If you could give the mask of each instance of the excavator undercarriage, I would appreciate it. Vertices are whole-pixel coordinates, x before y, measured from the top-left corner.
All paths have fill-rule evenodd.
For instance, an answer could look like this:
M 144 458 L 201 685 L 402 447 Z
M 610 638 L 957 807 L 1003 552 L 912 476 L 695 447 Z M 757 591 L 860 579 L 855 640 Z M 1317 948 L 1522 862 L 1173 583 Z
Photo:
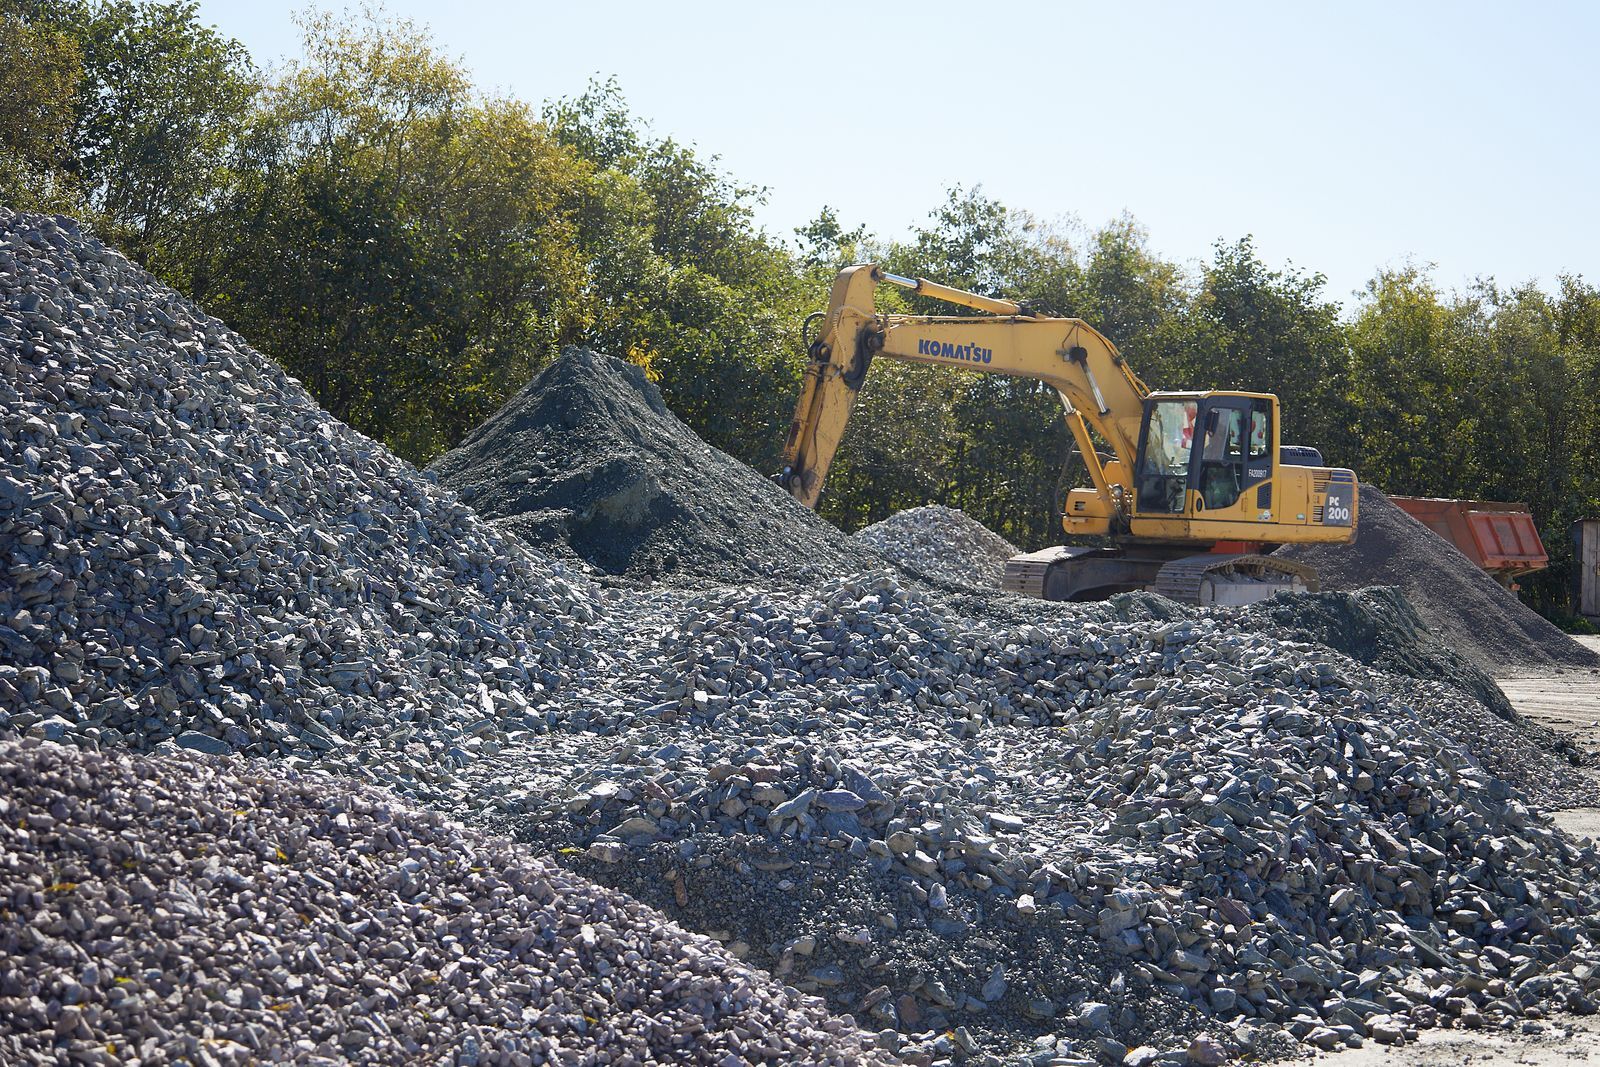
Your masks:
M 1109 548 L 1058 546 L 1014 557 L 1006 563 L 1002 585 L 1006 591 L 1045 600 L 1066 601 L 1099 600 L 1125 591 L 1150 590 L 1180 602 L 1197 605 L 1237 606 L 1253 603 L 1281 592 L 1317 592 L 1320 587 L 1314 568 L 1259 553 L 1196 553 L 1184 547 Z

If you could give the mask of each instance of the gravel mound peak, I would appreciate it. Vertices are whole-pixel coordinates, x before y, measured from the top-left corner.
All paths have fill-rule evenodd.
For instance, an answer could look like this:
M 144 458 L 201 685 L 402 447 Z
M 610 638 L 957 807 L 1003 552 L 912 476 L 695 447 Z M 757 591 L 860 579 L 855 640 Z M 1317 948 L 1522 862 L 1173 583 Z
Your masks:
M 1324 591 L 1351 591 L 1369 586 L 1392 585 L 1400 588 L 1422 618 L 1450 645 L 1492 675 L 1551 667 L 1600 668 L 1600 657 L 1576 642 L 1517 598 L 1440 536 L 1395 505 L 1379 489 L 1364 483 L 1360 488 L 1360 515 L 1356 540 L 1346 545 L 1285 546 L 1277 553 L 1317 568 Z
M 455 449 L 432 464 L 430 471 L 478 511 L 539 548 L 580 558 L 607 574 L 643 579 L 783 582 L 883 567 L 882 560 L 847 542 L 842 533 L 741 462 L 703 442 L 669 410 L 641 368 L 593 351 L 569 348 Z
M 714 942 L 685 931 L 638 902 L 533 856 L 528 849 L 477 833 L 378 791 L 323 778 L 263 774 L 203 757 L 152 758 L 98 753 L 34 741 L 0 746 L 0 921 L 0 1059 L 7 1063 L 479 1063 L 872 1063 L 871 1037 L 823 1011 L 822 1004 L 745 967 Z
M 929 505 L 903 511 L 851 534 L 850 540 L 872 550 L 913 576 L 961 589 L 981 593 L 1000 591 L 1006 561 L 1022 551 L 960 510 L 940 505 Z
M 352 738 L 376 739 L 396 752 L 415 741 L 445 750 L 464 744 L 473 724 L 516 718 L 594 658 L 577 636 L 596 617 L 588 580 L 502 534 L 385 449 L 326 414 L 297 382 L 220 323 L 66 221 L 0 212 L 0 636 L 0 727 L 144 749 L 168 742 L 202 750 L 311 758 L 344 750 Z

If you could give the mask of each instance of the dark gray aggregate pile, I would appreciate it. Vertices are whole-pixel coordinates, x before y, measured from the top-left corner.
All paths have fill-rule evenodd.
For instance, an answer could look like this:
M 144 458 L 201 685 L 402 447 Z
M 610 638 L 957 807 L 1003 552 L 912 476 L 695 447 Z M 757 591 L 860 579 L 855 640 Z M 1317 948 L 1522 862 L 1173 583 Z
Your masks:
M 29 740 L 0 744 L 0 1060 L 7 1064 L 455 1063 L 459 1064 L 874 1063 L 869 1036 L 825 1012 L 819 999 L 801 996 L 639 903 L 534 856 L 524 847 L 480 834 L 380 791 L 240 762 L 104 754 Z
M 883 567 L 882 560 L 852 543 L 838 530 L 741 462 L 704 443 L 668 409 L 641 369 L 610 356 L 574 348 L 566 351 L 461 444 L 429 469 L 477 510 L 544 551 L 572 554 L 609 574 L 638 578 L 723 581 L 788 581 Z
M 1553 667 L 1600 668 L 1600 657 L 1576 642 L 1505 589 L 1441 537 L 1396 506 L 1379 490 L 1364 483 L 1360 488 L 1358 537 L 1349 545 L 1285 546 L 1277 554 L 1317 567 L 1324 590 L 1351 591 L 1369 586 L 1392 585 L 1401 589 L 1421 617 L 1443 640 L 1492 675 Z

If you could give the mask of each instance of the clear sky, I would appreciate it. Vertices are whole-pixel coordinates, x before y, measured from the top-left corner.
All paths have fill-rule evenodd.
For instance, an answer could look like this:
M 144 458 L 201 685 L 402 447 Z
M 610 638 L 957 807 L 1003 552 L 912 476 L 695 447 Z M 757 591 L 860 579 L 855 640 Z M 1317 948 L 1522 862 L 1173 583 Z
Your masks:
M 1325 273 L 1331 296 L 1346 301 L 1380 266 L 1430 262 L 1445 288 L 1462 287 L 1478 276 L 1550 286 L 1562 271 L 1600 279 L 1600 3 L 1210 3 L 790 2 L 517 3 L 512 0 L 388 0 L 387 11 L 429 26 L 444 51 L 463 60 L 481 86 L 536 102 L 579 93 L 591 77 L 616 75 L 632 109 L 666 134 L 717 157 L 736 180 L 769 189 L 760 223 L 786 237 L 826 203 L 879 236 L 900 237 L 924 219 L 952 184 L 976 185 L 1012 207 L 1095 226 L 1126 211 L 1146 225 L 1155 251 L 1186 262 L 1202 259 L 1216 239 L 1253 234 L 1264 258 Z M 297 54 L 296 0 L 200 0 L 200 18 L 243 42 L 263 65 Z

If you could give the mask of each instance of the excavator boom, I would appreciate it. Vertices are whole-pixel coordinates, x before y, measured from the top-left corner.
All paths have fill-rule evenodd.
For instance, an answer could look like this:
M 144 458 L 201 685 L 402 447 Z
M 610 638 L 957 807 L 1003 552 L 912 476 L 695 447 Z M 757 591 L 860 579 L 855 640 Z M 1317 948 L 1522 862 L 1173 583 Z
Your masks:
M 780 480 L 801 502 L 815 508 L 849 419 L 855 398 L 876 356 L 1037 380 L 1055 388 L 1096 488 L 1109 502 L 1121 482 L 1100 463 L 1091 430 L 1112 449 L 1116 463 L 1131 471 L 1139 433 L 1143 397 L 1150 393 L 1109 340 L 1082 320 L 1042 317 L 1015 303 L 883 273 L 873 266 L 848 267 L 835 281 L 830 309 L 819 340 L 811 346 L 801 395 L 786 443 Z M 994 317 L 881 315 L 876 312 L 873 294 L 880 279 L 932 297 L 991 312 Z

